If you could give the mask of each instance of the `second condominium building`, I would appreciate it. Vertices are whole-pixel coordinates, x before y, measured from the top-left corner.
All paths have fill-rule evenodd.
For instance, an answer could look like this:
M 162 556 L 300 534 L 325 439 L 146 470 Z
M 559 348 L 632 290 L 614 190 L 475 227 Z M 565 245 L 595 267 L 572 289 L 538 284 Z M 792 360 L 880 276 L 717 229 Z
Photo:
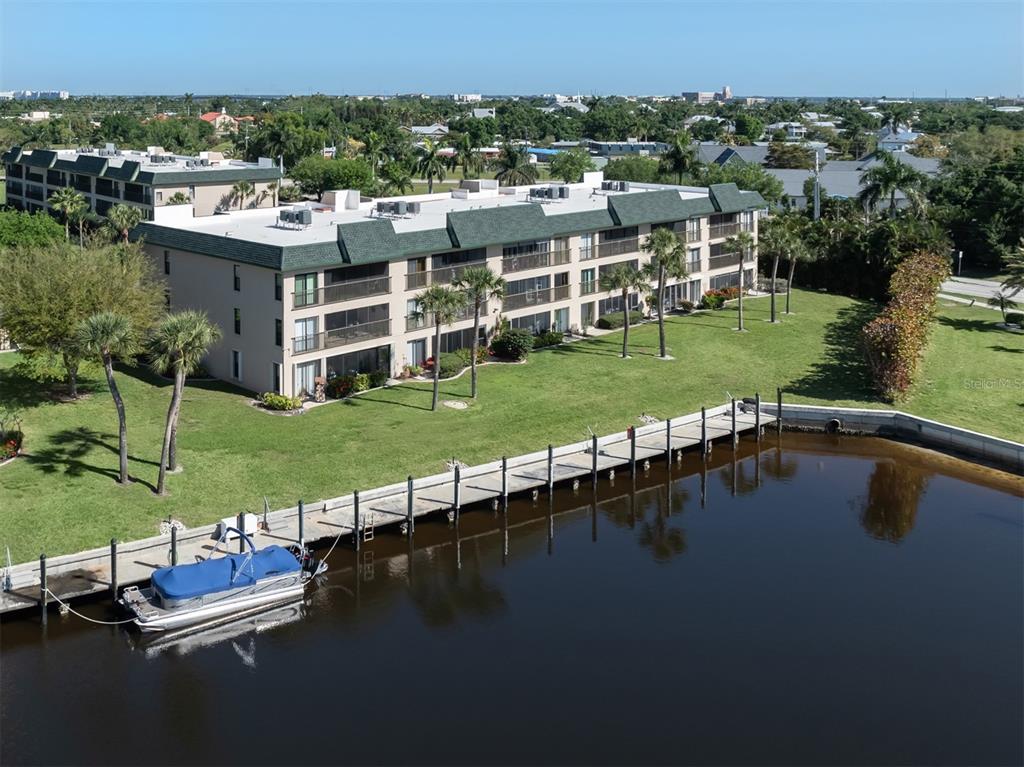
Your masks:
M 620 262 L 640 266 L 650 257 L 640 248 L 654 227 L 671 227 L 687 248 L 687 278 L 673 281 L 666 292 L 667 309 L 684 300 L 698 301 L 705 290 L 736 285 L 741 261 L 746 284 L 752 283 L 756 267 L 753 254 L 729 253 L 725 239 L 741 231 L 757 234 L 757 211 L 766 207 L 761 195 L 726 184 L 704 188 L 607 182 L 595 172 L 578 184 L 499 188 L 495 181 L 465 181 L 461 188 L 442 194 L 368 200 L 355 191 L 330 192 L 323 203 L 195 218 L 186 210 L 167 209 L 132 233 L 157 262 L 168 283 L 171 307 L 204 309 L 223 331 L 223 337 L 206 362 L 211 374 L 252 390 L 301 395 L 311 392 L 316 378 L 384 369 L 393 375 L 434 355 L 470 346 L 474 329 L 471 308 L 444 330 L 436 350 L 431 319 L 419 313 L 416 295 L 431 284 L 449 284 L 469 265 L 486 265 L 506 280 L 503 299 L 489 301 L 482 315 L 487 334 L 503 319 L 519 329 L 572 331 L 592 327 L 600 315 L 621 310 L 621 296 L 600 289 L 600 276 Z M 630 307 L 640 307 L 640 294 L 629 296 Z

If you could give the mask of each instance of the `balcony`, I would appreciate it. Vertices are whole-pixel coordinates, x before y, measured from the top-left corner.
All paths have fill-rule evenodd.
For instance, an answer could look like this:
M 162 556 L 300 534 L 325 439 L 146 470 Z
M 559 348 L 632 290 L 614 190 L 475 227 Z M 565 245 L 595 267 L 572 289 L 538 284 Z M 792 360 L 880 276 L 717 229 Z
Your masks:
M 487 261 L 477 261 L 428 271 L 407 273 L 406 290 L 416 290 L 432 284 L 450 284 L 459 278 L 464 270 L 469 267 L 485 265 Z
M 700 259 L 687 261 L 686 266 L 687 272 L 692 274 L 693 273 L 700 272 L 702 269 L 702 263 Z
M 709 269 L 712 270 L 738 266 L 741 260 L 739 252 L 714 255 L 709 258 Z M 743 256 L 742 261 L 751 263 L 754 259 L 753 252 L 748 250 Z
M 595 250 L 591 247 L 581 247 L 579 251 L 579 260 L 582 261 L 590 260 L 596 257 Z
M 598 282 L 594 280 L 580 283 L 580 296 L 592 295 L 598 291 Z
M 414 314 L 406 316 L 406 331 L 408 332 L 434 326 L 434 318 L 432 313 L 424 313 L 422 314 Z M 474 311 L 473 306 L 469 305 L 462 310 L 453 318 L 452 323 L 457 322 L 472 318 Z M 486 318 L 488 310 L 488 304 L 485 302 L 481 304 L 480 315 L 481 319 Z
M 306 336 L 292 338 L 292 353 L 298 354 L 352 344 L 375 338 L 390 336 L 390 319 L 386 319 L 367 323 L 352 325 L 345 327 L 322 332 Z
M 530 306 L 546 304 L 555 301 L 564 300 L 570 298 L 570 285 L 562 285 L 551 288 L 547 288 L 529 291 L 505 296 L 502 305 L 503 311 L 511 311 Z
M 723 224 L 713 225 L 709 227 L 710 231 L 710 239 L 714 239 L 728 237 L 736 235 L 740 230 L 740 223 L 729 223 Z
M 598 246 L 597 258 L 602 258 L 630 253 L 635 253 L 639 251 L 639 238 L 629 238 L 627 239 L 603 243 Z
M 571 249 L 559 250 L 505 257 L 502 262 L 502 273 L 507 273 L 558 265 L 563 265 L 569 263 L 571 259 Z
M 25 188 L 25 197 L 29 199 L 36 200 L 42 202 L 44 199 L 43 191 L 41 187 L 26 185 Z
M 365 279 L 333 284 L 313 290 L 293 293 L 293 308 L 297 309 L 306 307 L 336 303 L 372 296 L 390 293 L 391 285 L 389 276 Z

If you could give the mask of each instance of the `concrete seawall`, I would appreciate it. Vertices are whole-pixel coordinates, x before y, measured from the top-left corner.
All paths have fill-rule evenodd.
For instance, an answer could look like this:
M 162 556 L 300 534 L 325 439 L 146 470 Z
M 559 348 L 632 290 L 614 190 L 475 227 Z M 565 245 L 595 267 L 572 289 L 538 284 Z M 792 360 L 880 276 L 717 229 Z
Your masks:
M 916 442 L 926 446 L 959 454 L 969 458 L 989 463 L 1014 473 L 1024 475 L 1024 444 L 957 427 L 894 410 L 880 410 L 792 404 L 783 403 L 782 420 L 784 428 L 834 430 L 853 433 L 871 434 Z M 777 415 L 777 404 L 765 401 L 761 409 L 772 416 Z

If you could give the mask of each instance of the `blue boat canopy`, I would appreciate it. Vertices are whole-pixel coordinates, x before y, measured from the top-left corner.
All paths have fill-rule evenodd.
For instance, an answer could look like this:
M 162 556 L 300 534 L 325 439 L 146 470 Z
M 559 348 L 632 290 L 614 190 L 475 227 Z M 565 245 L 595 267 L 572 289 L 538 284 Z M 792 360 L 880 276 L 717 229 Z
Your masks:
M 199 563 L 166 567 L 156 570 L 151 577 L 151 582 L 156 591 L 166 600 L 185 599 L 252 585 L 261 579 L 299 571 L 302 566 L 293 554 L 281 546 L 271 545 L 253 553 L 249 562 L 250 554 L 244 553 L 206 560 Z

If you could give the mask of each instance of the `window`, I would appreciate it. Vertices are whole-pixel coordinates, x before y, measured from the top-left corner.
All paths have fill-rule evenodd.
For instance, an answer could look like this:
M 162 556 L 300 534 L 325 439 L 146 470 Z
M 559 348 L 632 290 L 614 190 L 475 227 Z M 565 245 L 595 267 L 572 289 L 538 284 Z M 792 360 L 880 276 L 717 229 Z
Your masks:
M 600 238 L 601 242 L 605 242 L 619 240 L 634 238 L 638 237 L 639 230 L 637 226 L 631 226 L 607 230 L 600 233 Z
M 240 309 L 236 307 L 233 311 L 234 327 L 234 332 L 237 336 L 241 334 L 241 318 Z
M 233 266 L 233 285 L 234 291 L 240 291 L 240 268 L 237 264 Z
M 518 329 L 525 329 L 537 334 L 551 329 L 551 312 L 543 312 L 510 319 L 510 327 Z
M 701 267 L 700 248 L 690 248 L 688 255 L 688 262 L 687 269 L 691 272 L 700 271 Z
M 283 321 L 280 319 L 274 319 L 274 329 L 275 345 L 279 347 L 283 345 Z
M 155 194 L 156 194 L 156 202 L 162 202 L 163 200 L 163 192 L 158 190 Z
M 283 297 L 283 275 L 279 273 L 275 273 L 274 290 L 274 300 L 281 301 Z
M 276 363 L 272 363 L 272 379 L 273 391 L 278 394 L 282 393 L 281 390 L 282 364 L 274 362 Z
M 170 256 L 169 251 L 165 250 L 163 256 L 164 254 L 164 275 L 170 275 L 171 271 Z
M 240 351 L 236 350 L 232 350 L 232 378 L 238 381 L 242 381 L 242 355 Z
M 299 353 L 316 349 L 318 344 L 318 321 L 316 317 L 295 320 L 294 324 L 293 353 Z
M 295 275 L 294 282 L 294 307 L 298 308 L 317 304 L 317 273 L 308 273 Z

